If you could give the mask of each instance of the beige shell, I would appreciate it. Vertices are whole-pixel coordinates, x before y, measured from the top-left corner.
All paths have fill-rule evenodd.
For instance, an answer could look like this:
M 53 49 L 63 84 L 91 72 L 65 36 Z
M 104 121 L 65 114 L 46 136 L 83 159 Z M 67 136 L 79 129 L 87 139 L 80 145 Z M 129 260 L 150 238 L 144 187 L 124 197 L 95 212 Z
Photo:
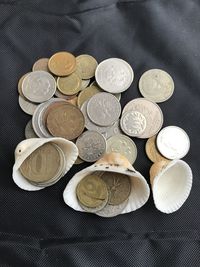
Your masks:
M 80 180 L 86 176 L 92 173 L 97 171 L 112 172 L 120 173 L 128 175 L 131 179 L 131 192 L 128 201 L 127 205 L 121 213 L 128 213 L 132 211 L 136 210 L 143 206 L 148 200 L 150 194 L 150 190 L 148 185 L 144 177 L 137 171 L 133 167 L 125 157 L 118 153 L 110 153 L 106 155 L 94 164 L 82 170 L 74 175 L 67 185 L 63 193 L 63 197 L 66 204 L 75 210 L 84 212 L 79 203 L 76 196 L 76 187 Z
M 182 160 L 174 160 L 166 164 L 165 160 L 153 164 L 150 170 L 150 176 L 151 184 L 153 195 L 154 202 L 157 209 L 164 213 L 171 213 L 177 211 L 181 207 L 188 197 L 190 193 L 192 185 L 193 175 L 192 177 L 192 172 L 190 167 L 187 163 Z
M 67 173 L 74 163 L 77 158 L 78 154 L 78 150 L 75 144 L 74 143 L 63 138 L 55 137 L 51 138 L 33 138 L 24 140 L 18 144 L 15 150 L 15 163 L 13 167 L 13 179 L 16 184 L 22 189 L 30 191 L 34 191 L 39 190 L 45 188 L 32 185 L 27 179 L 25 179 L 19 170 L 20 167 L 26 158 L 34 151 L 39 147 L 45 144 L 46 143 L 50 142 L 54 143 L 60 147 L 64 153 L 66 162 L 65 169 L 63 175 Z

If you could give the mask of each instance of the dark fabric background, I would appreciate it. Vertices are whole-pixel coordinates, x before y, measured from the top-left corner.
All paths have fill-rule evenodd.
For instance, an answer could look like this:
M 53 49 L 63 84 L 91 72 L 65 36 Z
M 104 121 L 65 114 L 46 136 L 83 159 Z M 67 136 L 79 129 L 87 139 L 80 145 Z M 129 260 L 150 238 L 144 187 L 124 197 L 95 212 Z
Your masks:
M 84 0 L 0 0 L 0 164 L 0 266 L 39 266 L 43 267 L 82 266 L 124 266 L 137 266 L 141 267 L 152 266 L 200 266 L 200 223 L 200 198 L 199 161 L 200 139 L 199 134 L 200 110 L 200 0 L 150 0 L 144 1 Z M 122 95 L 122 107 L 127 101 L 140 96 L 137 88 L 138 80 L 142 73 L 151 68 L 162 68 L 171 74 L 175 83 L 175 91 L 173 97 L 167 102 L 160 104 L 164 114 L 164 126 L 176 125 L 185 129 L 191 140 L 191 149 L 185 159 L 193 168 L 194 182 L 190 197 L 179 211 L 169 215 L 163 214 L 154 207 L 152 196 L 144 207 L 132 213 L 108 219 L 89 214 L 76 212 L 64 204 L 62 194 L 67 183 L 73 175 L 87 165 L 74 166 L 66 176 L 55 185 L 39 192 L 27 192 L 17 188 L 12 179 L 12 166 L 14 162 L 14 148 L 24 137 L 24 128 L 30 117 L 21 111 L 18 104 L 17 82 L 22 75 L 30 70 L 33 63 L 40 57 L 48 57 L 60 50 L 70 51 L 76 55 L 87 53 L 93 55 L 99 62 L 108 57 L 119 57 L 129 61 L 135 72 L 135 79 L 131 88 Z M 151 164 L 144 152 L 145 140 L 135 140 L 138 147 L 138 156 L 135 166 L 149 181 L 148 171 Z

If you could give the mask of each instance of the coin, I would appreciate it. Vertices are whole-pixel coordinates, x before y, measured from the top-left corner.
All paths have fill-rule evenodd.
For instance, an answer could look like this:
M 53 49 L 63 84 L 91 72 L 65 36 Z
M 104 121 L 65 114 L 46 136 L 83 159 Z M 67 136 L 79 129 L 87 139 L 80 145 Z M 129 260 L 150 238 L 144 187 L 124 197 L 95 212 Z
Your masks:
M 101 88 L 106 91 L 112 93 L 120 93 L 128 89 L 132 83 L 134 78 L 134 74 L 132 69 L 130 65 L 125 61 L 121 59 L 117 58 L 110 58 L 103 61 L 97 66 L 95 74 L 96 81 Z
M 104 200 L 108 198 L 108 192 L 107 187 L 105 183 L 100 177 L 93 175 L 87 175 L 89 176 L 85 176 L 78 184 L 76 188 L 76 192 L 78 200 L 85 206 L 92 208 L 95 208 L 101 205 Z
M 22 92 L 22 83 L 24 79 L 30 72 L 29 72 L 25 74 L 19 79 L 18 84 L 18 93 L 19 93 L 21 97 L 25 98 Z
M 49 100 L 54 94 L 56 90 L 56 83 L 54 78 L 50 73 L 43 71 L 36 71 L 29 73 L 24 79 L 22 83 L 22 91 L 25 97 L 29 100 L 36 103 L 40 103 Z
M 120 125 L 123 132 L 129 136 L 135 137 L 139 137 L 145 130 L 146 126 L 146 119 L 143 114 L 137 111 L 126 111 L 122 116 L 120 121 Z
M 77 96 L 71 99 L 66 100 L 67 102 L 72 104 L 73 105 L 78 106 L 77 102 L 78 98 Z
M 80 135 L 76 141 L 76 144 L 78 148 L 79 152 L 79 157 L 85 161 L 88 162 L 94 162 L 101 158 L 104 154 L 106 151 L 106 141 L 104 137 L 99 133 L 94 131 L 85 131 L 81 136 Z
M 88 87 L 89 83 L 90 83 L 90 79 L 83 80 L 82 78 L 81 90 L 86 89 L 84 88 Z
M 119 153 L 126 157 L 132 165 L 134 163 L 137 157 L 137 148 L 134 142 L 128 136 L 120 134 L 118 134 L 111 137 L 107 140 L 107 153 L 114 152 Z
M 59 76 L 65 76 L 69 75 L 75 71 L 76 67 L 76 59 L 71 53 L 67 52 L 60 52 L 56 53 L 49 59 L 48 66 L 51 72 L 56 75 Z
M 148 157 L 152 162 L 165 161 L 169 162 L 169 160 L 162 156 L 159 152 L 156 146 L 156 136 L 152 136 L 154 137 L 149 138 L 146 143 L 145 148 L 146 153 Z
M 122 132 L 120 128 L 120 123 L 118 119 L 114 124 L 108 127 L 106 127 L 106 131 L 101 133 L 103 134 L 102 135 L 107 139 L 117 134 L 122 134 Z
M 81 107 L 83 103 L 94 95 L 102 91 L 101 90 L 101 89 L 98 88 L 94 86 L 90 86 L 86 88 L 80 92 L 78 96 L 78 100 L 77 102 L 79 107 Z
M 158 133 L 161 128 L 163 124 L 163 115 L 162 111 L 159 106 L 151 101 L 144 98 L 136 98 L 127 103 L 124 108 L 122 114 L 123 114 L 128 111 L 137 111 L 141 113 L 145 116 L 146 120 L 146 126 L 145 131 L 137 138 L 148 138 Z
M 32 71 L 41 71 L 39 70 L 49 72 L 48 64 L 49 58 L 41 58 L 37 60 L 34 64 L 32 68 Z
M 178 159 L 182 158 L 188 153 L 190 146 L 190 142 L 189 138 L 187 134 L 182 128 L 175 126 L 168 126 L 164 128 L 159 132 L 159 133 L 156 140 L 159 151 L 163 156 L 169 159 Z
M 109 126 L 111 125 L 118 120 L 121 112 L 121 106 L 118 100 L 112 94 L 106 93 L 99 93 L 93 96 L 92 96 L 88 102 L 87 108 L 87 112 L 90 119 L 91 120 L 96 124 L 102 126 Z
M 72 73 L 72 74 L 66 77 L 58 77 L 57 82 L 57 86 L 59 90 L 62 94 L 69 95 L 74 95 L 78 93 L 81 89 L 82 81 L 76 73 Z
M 67 138 L 65 139 L 72 140 L 76 138 L 83 132 L 85 124 L 84 117 L 81 111 L 75 106 L 71 104 L 67 103 L 62 103 L 62 104 L 53 109 L 48 113 L 47 120 L 47 127 L 49 131 L 53 136 Z
M 70 100 L 76 97 L 76 93 L 75 95 L 67 95 L 63 94 L 57 89 L 55 92 L 55 96 L 59 98 L 65 99 L 66 100 Z
M 25 128 L 25 138 L 28 139 L 33 138 L 37 138 L 38 137 L 34 131 L 32 125 L 32 120 L 30 120 L 27 124 Z
M 158 69 L 151 69 L 147 71 L 146 71 L 141 77 L 139 81 L 139 89 L 141 94 L 146 98 L 157 103 L 166 101 L 167 100 L 171 97 L 174 91 L 174 83 L 172 77 L 166 72 L 162 70 Z
M 79 157 L 77 157 L 76 162 L 75 160 L 74 164 L 77 165 L 84 163 L 84 161 Z
M 100 88 L 98 84 L 97 85 L 96 81 L 94 81 L 88 86 L 97 86 L 95 87 L 99 88 L 100 92 L 104 92 L 102 88 Z M 121 93 L 115 93 L 117 94 L 112 93 L 118 100 L 119 102 L 121 99 Z
M 27 179 L 31 181 L 38 182 L 44 182 L 49 180 L 53 178 L 57 173 L 59 169 L 60 163 L 60 157 L 59 153 L 55 147 L 51 143 L 47 143 L 38 148 L 28 156 L 22 164 L 20 168 L 20 170 L 23 176 Z
M 88 79 L 92 78 L 95 74 L 95 71 L 98 64 L 95 58 L 89 55 L 85 54 L 81 55 L 80 55 L 77 57 L 76 58 L 77 69 L 76 70 L 81 79 Z
M 28 101 L 29 100 L 25 100 L 23 97 L 22 98 L 20 94 L 18 100 L 19 101 L 19 105 L 24 112 L 30 115 L 34 115 L 33 114 L 37 107 L 37 105 Z
M 96 214 L 102 217 L 113 217 L 121 214 L 123 210 L 124 210 L 128 203 L 128 199 L 122 203 L 118 205 L 114 205 L 106 204 L 106 206 L 102 209 L 100 211 L 96 212 Z

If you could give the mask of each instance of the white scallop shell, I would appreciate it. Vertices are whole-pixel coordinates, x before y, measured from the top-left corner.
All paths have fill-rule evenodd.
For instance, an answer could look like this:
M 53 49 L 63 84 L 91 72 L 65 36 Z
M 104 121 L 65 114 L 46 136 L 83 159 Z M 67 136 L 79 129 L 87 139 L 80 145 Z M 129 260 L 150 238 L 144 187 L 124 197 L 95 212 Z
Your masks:
M 51 138 L 33 138 L 24 140 L 18 144 L 15 150 L 15 163 L 13 167 L 13 179 L 16 184 L 22 189 L 30 191 L 35 191 L 45 188 L 32 185 L 27 179 L 23 177 L 23 176 L 19 170 L 20 167 L 26 158 L 34 151 L 39 147 L 45 144 L 46 143 L 50 142 L 54 143 L 60 147 L 64 153 L 66 162 L 65 169 L 63 175 L 67 173 L 74 163 L 77 158 L 78 154 L 78 150 L 75 144 L 74 143 L 63 138 L 57 137 L 55 137 Z
M 74 175 L 67 185 L 63 193 L 63 197 L 66 204 L 75 210 L 84 212 L 79 203 L 76 196 L 76 186 L 85 176 L 90 174 L 96 171 L 113 172 L 124 174 L 129 176 L 131 180 L 131 192 L 128 201 L 127 205 L 121 213 L 128 213 L 132 211 L 136 210 L 143 206 L 148 200 L 150 194 L 150 190 L 148 185 L 144 177 L 137 171 L 133 167 L 125 157 L 118 153 L 108 153 L 101 159 L 94 164 L 82 170 Z

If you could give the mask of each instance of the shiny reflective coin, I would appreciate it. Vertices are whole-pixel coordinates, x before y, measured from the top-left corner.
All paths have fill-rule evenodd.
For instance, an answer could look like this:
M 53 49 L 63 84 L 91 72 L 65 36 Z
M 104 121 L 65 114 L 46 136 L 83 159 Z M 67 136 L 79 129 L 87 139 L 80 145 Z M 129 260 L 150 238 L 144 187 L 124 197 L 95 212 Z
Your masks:
M 56 75 L 59 76 L 65 76 L 69 75 L 75 71 L 76 67 L 76 59 L 71 53 L 67 52 L 60 52 L 56 53 L 49 59 L 48 66 L 51 72 Z
M 143 114 L 146 119 L 146 126 L 145 131 L 137 138 L 148 138 L 154 136 L 152 135 L 156 135 L 161 128 L 163 124 L 163 115 L 162 111 L 159 106 L 151 101 L 144 98 L 139 98 L 132 100 L 126 104 L 123 110 L 122 114 L 123 114 L 128 111 L 137 111 Z
M 129 136 L 135 137 L 139 137 L 145 130 L 146 126 L 146 119 L 143 114 L 137 111 L 126 111 L 122 116 L 120 121 L 120 125 L 123 132 Z
M 28 139 L 33 138 L 37 138 L 38 137 L 34 131 L 33 127 L 32 126 L 32 120 L 30 120 L 27 124 L 25 128 L 25 138 Z
M 59 90 L 62 94 L 69 95 L 74 95 L 78 93 L 81 89 L 82 83 L 82 81 L 76 73 L 72 73 L 72 74 L 66 77 L 58 77 L 57 82 L 57 86 Z
M 121 134 L 118 134 L 111 137 L 107 140 L 107 153 L 114 152 L 119 153 L 125 156 L 129 161 L 132 165 L 134 163 L 137 157 L 137 148 L 134 142 L 130 138 L 126 136 Z
M 59 98 L 65 99 L 66 100 L 70 100 L 76 97 L 76 93 L 75 95 L 67 95 L 63 94 L 57 89 L 55 92 L 55 96 Z
M 25 74 L 19 79 L 18 84 L 18 92 L 20 95 L 21 96 L 24 98 L 24 96 L 22 92 L 22 83 L 24 79 L 30 72 Z
M 48 64 L 49 58 L 41 58 L 37 60 L 34 64 L 32 68 L 32 71 L 44 71 L 49 72 Z
M 163 156 L 169 159 L 178 159 L 182 158 L 188 153 L 190 146 L 190 142 L 189 138 L 187 134 L 182 128 L 175 126 L 170 126 L 163 128 L 159 133 L 156 140 L 158 149 Z
M 77 197 L 80 203 L 85 206 L 90 208 L 94 208 L 98 207 L 108 199 L 108 192 L 107 187 L 105 183 L 100 177 L 93 175 L 89 175 L 85 177 L 77 184 L 76 191 Z
M 19 105 L 24 112 L 30 115 L 34 115 L 33 114 L 36 109 L 38 105 L 35 104 L 30 102 L 27 100 L 26 101 L 23 97 L 22 98 L 20 94 L 18 100 L 19 101 Z
M 121 112 L 121 106 L 118 100 L 112 94 L 106 93 L 99 93 L 93 96 L 92 96 L 88 102 L 87 108 L 87 112 L 90 119 L 91 120 L 96 124 L 102 126 L 109 126 L 111 125 L 118 120 Z
M 109 195 L 108 205 L 109 204 L 114 205 L 118 205 L 122 203 L 126 200 L 127 200 L 130 194 L 131 190 L 131 183 L 130 178 L 126 175 L 114 172 L 104 172 L 104 173 L 101 177 L 101 178 L 106 184 L 108 189 Z
M 107 139 L 117 134 L 122 134 L 122 132 L 120 128 L 120 124 L 119 120 L 115 122 L 112 126 L 106 127 L 106 131 L 101 133 L 103 134 L 102 135 Z
M 67 138 L 65 139 L 72 140 L 76 138 L 82 133 L 84 129 L 85 123 L 84 117 L 81 111 L 75 106 L 71 104 L 67 103 L 63 103 L 53 109 L 48 113 L 47 120 L 47 127 L 49 131 L 53 136 Z
M 127 205 L 128 201 L 128 199 L 122 203 L 118 205 L 112 205 L 106 204 L 106 206 L 102 209 L 100 211 L 96 212 L 96 214 L 102 217 L 113 217 L 119 215 L 120 215 Z
M 106 141 L 104 137 L 99 133 L 94 131 L 86 131 L 81 136 L 80 135 L 76 141 L 76 144 L 78 148 L 79 152 L 79 157 L 85 161 L 90 162 L 94 162 L 101 158 L 104 154 L 106 151 Z
M 146 153 L 149 159 L 153 162 L 164 161 L 169 162 L 169 160 L 162 156 L 159 152 L 156 146 L 156 136 L 152 136 L 154 137 L 149 138 L 146 143 L 145 148 Z
M 81 90 L 85 89 L 89 84 L 90 83 L 90 79 L 84 80 L 82 78 Z
M 147 71 L 141 76 L 141 77 L 139 81 L 139 89 L 142 95 L 146 98 L 157 103 L 166 101 L 167 100 L 171 97 L 174 91 L 174 83 L 172 77 L 166 72 L 162 70 L 158 69 L 152 69 Z
M 24 79 L 22 83 L 22 91 L 25 97 L 29 100 L 33 102 L 40 103 L 48 100 L 55 94 L 56 88 L 56 83 L 54 78 L 50 73 L 43 71 L 36 71 L 29 73 Z
M 110 58 L 103 61 L 98 65 L 95 73 L 95 77 L 98 84 L 102 89 L 108 92 L 113 93 L 120 93 L 128 89 L 132 83 L 134 78 L 134 74 L 132 69 L 130 65 L 125 61 L 121 59 L 117 58 Z
M 89 55 L 85 54 L 83 55 L 79 55 L 81 56 L 76 57 L 76 61 L 77 67 L 76 71 L 82 80 L 83 79 L 88 79 L 92 78 L 95 74 L 95 71 L 98 64 L 95 58 Z
M 102 90 L 95 86 L 90 86 L 86 88 L 80 92 L 78 96 L 78 100 L 77 102 L 79 107 L 81 107 L 84 102 L 89 99 L 94 95 L 100 92 L 102 92 Z

